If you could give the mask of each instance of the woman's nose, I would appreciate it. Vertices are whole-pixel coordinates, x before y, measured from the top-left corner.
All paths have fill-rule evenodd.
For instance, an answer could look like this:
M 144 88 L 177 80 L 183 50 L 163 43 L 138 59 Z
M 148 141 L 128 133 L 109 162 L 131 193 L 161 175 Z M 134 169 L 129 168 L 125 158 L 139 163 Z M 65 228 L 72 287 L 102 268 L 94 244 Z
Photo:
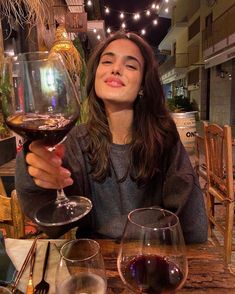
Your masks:
M 123 74 L 122 73 L 122 66 L 121 62 L 115 62 L 114 64 L 113 62 L 112 73 L 112 74 L 119 75 Z

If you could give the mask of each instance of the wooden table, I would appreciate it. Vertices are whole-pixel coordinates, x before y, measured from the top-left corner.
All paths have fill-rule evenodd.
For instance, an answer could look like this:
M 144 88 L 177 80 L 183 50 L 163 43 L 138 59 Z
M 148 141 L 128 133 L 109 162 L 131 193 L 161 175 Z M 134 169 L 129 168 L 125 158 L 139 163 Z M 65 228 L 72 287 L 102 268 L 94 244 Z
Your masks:
M 224 263 L 221 251 L 210 240 L 205 244 L 187 245 L 187 255 L 189 263 L 189 272 L 188 277 L 183 289 L 180 290 L 176 293 L 189 294 L 193 293 L 198 294 L 235 294 L 235 276 L 229 272 L 229 270 Z M 111 294 L 115 293 L 120 294 L 131 294 L 129 290 L 125 289 L 124 285 L 121 280 L 118 273 L 116 263 L 119 246 L 120 245 L 110 240 L 96 240 L 99 242 L 105 262 L 106 271 L 108 279 L 108 289 L 107 294 Z
M 12 160 L 0 166 L 0 194 L 4 196 L 7 196 L 5 187 L 4 186 L 3 182 L 1 177 L 6 176 L 10 176 L 14 177 L 15 175 L 15 173 L 16 159 L 12 159 Z

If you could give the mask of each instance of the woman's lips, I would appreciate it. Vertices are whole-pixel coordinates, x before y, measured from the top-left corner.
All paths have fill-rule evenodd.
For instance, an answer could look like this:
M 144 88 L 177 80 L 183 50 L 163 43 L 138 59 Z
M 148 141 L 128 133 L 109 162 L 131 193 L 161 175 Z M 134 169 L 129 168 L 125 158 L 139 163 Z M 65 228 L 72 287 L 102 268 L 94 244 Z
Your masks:
M 114 78 L 108 78 L 105 82 L 106 84 L 112 87 L 120 87 L 124 86 L 124 84 L 120 79 Z

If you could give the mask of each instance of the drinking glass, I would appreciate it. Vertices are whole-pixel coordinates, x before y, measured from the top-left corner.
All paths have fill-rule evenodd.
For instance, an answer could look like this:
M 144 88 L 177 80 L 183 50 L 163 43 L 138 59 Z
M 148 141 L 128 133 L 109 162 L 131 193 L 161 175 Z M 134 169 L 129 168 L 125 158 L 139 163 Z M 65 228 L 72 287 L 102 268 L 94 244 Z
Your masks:
M 178 217 L 170 211 L 155 207 L 137 209 L 129 213 L 122 239 L 118 256 L 117 263 L 119 274 L 122 280 L 129 290 L 135 293 L 148 293 L 150 294 L 173 293 L 182 287 L 186 279 L 188 271 L 188 266 L 185 251 L 185 245 Z
M 66 243 L 60 250 L 61 257 L 60 262 L 57 269 L 56 278 L 56 293 L 59 294 L 104 294 L 106 293 L 107 283 L 105 271 L 103 258 L 100 251 L 100 246 L 96 241 L 89 239 L 78 239 Z
M 55 149 L 55 145 L 59 144 L 66 136 L 69 131 L 76 123 L 80 115 L 80 104 L 77 93 L 64 64 L 62 57 L 57 53 L 50 54 L 47 52 L 31 52 L 20 54 L 16 56 L 5 58 L 3 65 L 2 75 L 0 88 L 1 94 L 2 109 L 5 120 L 8 127 L 18 134 L 24 137 L 29 143 L 34 140 L 41 140 L 48 148 Z M 90 200 L 81 196 L 74 196 L 67 198 L 64 193 L 63 189 L 57 189 L 57 199 L 48 203 L 36 211 L 35 219 L 38 224 L 45 226 L 58 226 L 70 223 L 75 222 L 88 213 L 91 209 L 92 205 Z

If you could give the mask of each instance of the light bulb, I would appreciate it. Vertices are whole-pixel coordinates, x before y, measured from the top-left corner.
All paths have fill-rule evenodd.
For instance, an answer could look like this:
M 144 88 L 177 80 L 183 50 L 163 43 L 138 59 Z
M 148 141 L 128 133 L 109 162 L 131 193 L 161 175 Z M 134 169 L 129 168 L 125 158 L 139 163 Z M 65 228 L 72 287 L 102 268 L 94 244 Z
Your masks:
M 127 25 L 123 22 L 121 25 L 122 28 L 125 28 L 126 26 Z
M 100 40 L 101 38 L 101 36 L 99 35 L 97 35 L 97 39 Z
M 154 25 L 157 25 L 158 24 L 158 20 L 156 19 L 154 19 L 153 22 Z
M 151 7 L 153 8 L 151 9 L 155 9 L 156 6 L 154 2 Z
M 165 8 L 165 12 L 168 13 L 169 12 L 169 8 Z
M 141 32 L 142 35 L 145 35 L 146 34 L 146 30 L 144 29 L 142 29 Z
M 109 28 L 107 28 L 107 33 L 111 33 L 111 29 Z
M 88 0 L 87 3 L 88 6 L 92 6 L 92 1 L 90 0 Z
M 146 13 L 147 16 L 151 16 L 149 15 L 151 14 L 149 10 L 147 10 Z
M 94 33 L 97 33 L 97 29 L 95 27 L 93 30 Z
M 121 12 L 120 17 L 122 20 L 124 18 L 124 14 L 125 13 Z
M 105 8 L 105 13 L 108 14 L 110 13 L 110 11 L 108 7 Z

